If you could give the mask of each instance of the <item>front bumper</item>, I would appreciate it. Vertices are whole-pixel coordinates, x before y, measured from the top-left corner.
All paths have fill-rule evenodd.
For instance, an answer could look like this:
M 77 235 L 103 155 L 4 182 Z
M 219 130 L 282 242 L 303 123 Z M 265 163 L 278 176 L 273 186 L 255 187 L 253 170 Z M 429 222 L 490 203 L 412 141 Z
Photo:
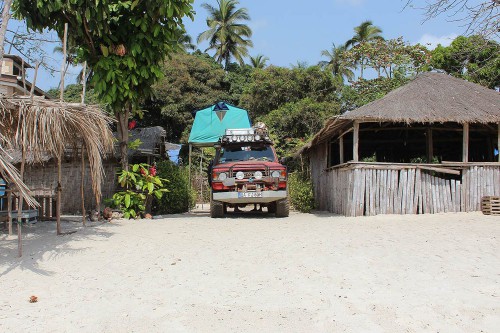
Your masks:
M 287 198 L 287 191 L 272 191 L 250 192 L 232 192 L 213 192 L 213 200 L 214 200 L 226 203 L 236 204 L 259 203 L 268 203 Z

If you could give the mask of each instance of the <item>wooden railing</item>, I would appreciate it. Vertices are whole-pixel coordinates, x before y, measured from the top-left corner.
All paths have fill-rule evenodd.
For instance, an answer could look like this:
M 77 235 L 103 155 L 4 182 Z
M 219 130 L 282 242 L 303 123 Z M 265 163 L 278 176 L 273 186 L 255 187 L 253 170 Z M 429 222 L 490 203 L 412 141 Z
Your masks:
M 428 164 L 410 164 L 360 163 L 348 163 L 325 170 L 314 178 L 315 196 L 320 209 L 348 216 L 374 215 L 381 214 L 415 214 L 449 212 L 462 212 L 477 211 L 481 209 L 481 197 L 489 195 L 500 196 L 500 163 L 458 163 Z

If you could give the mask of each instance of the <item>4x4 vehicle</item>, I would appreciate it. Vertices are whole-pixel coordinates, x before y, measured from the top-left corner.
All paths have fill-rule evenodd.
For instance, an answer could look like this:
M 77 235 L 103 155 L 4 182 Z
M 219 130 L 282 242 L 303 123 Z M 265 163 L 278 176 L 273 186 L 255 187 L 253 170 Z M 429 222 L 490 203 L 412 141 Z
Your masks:
M 262 207 L 267 207 L 268 213 L 275 213 L 277 217 L 285 217 L 289 215 L 289 205 L 287 189 L 287 169 L 279 162 L 271 140 L 265 127 L 261 126 L 260 128 L 237 129 L 227 129 L 216 148 L 216 155 L 209 176 L 212 190 L 211 201 L 211 217 L 216 218 L 224 216 L 228 207 L 232 208 L 243 207 L 249 204 L 258 204 Z

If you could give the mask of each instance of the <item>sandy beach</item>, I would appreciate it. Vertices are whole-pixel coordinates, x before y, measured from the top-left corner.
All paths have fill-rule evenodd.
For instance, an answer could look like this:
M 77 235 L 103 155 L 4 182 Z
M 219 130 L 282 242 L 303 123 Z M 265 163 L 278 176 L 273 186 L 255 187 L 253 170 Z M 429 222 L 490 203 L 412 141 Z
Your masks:
M 55 222 L 41 222 L 24 228 L 24 257 L 17 259 L 17 240 L 2 233 L 0 237 L 0 332 L 451 332 L 500 332 L 500 218 L 473 213 L 402 216 L 390 215 L 359 218 L 349 218 L 327 214 L 293 214 L 287 219 L 277 219 L 261 215 L 231 215 L 224 219 L 210 219 L 207 213 L 197 212 L 154 220 L 116 221 L 109 223 L 93 223 L 84 229 L 78 222 L 64 221 L 63 231 L 78 231 L 72 235 L 55 236 Z M 31 295 L 38 296 L 38 303 L 28 302 Z

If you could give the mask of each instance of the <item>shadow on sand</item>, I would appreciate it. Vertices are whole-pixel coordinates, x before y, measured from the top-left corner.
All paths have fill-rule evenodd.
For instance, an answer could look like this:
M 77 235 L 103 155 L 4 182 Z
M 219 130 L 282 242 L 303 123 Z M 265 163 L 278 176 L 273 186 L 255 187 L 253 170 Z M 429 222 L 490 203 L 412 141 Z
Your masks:
M 52 275 L 53 272 L 41 269 L 39 264 L 44 261 L 62 255 L 77 253 L 87 250 L 89 248 L 76 248 L 68 243 L 91 238 L 96 241 L 103 241 L 109 239 L 113 234 L 110 229 L 117 226 L 111 223 L 106 223 L 106 229 L 99 228 L 104 222 L 87 222 L 87 227 L 83 227 L 81 223 L 81 218 L 64 217 L 60 224 L 64 235 L 56 236 L 56 225 L 55 221 L 42 221 L 35 224 L 23 224 L 22 229 L 23 236 L 22 240 L 23 250 L 23 257 L 18 257 L 17 225 L 14 225 L 14 236 L 8 236 L 6 230 L 0 229 L 0 277 L 4 276 L 14 269 L 19 268 L 23 270 L 28 270 L 40 275 Z

